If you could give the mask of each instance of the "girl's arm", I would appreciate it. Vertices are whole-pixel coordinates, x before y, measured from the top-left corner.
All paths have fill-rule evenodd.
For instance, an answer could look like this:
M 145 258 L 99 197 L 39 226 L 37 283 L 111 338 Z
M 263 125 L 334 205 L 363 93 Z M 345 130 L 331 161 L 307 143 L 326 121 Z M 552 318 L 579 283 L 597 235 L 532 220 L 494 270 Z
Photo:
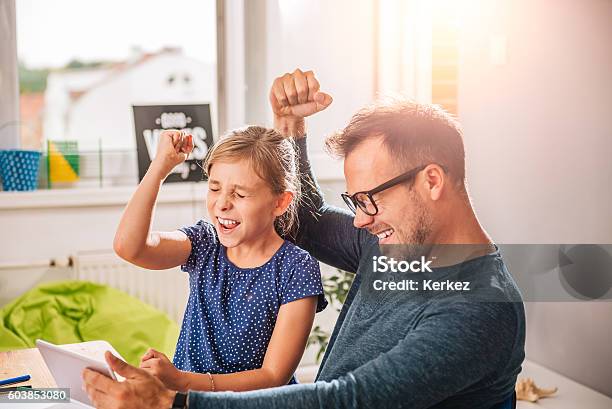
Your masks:
M 317 296 L 311 296 L 284 304 L 280 308 L 274 330 L 265 355 L 262 368 L 229 374 L 213 374 L 214 391 L 245 391 L 285 385 L 289 382 L 297 367 L 305 349 L 306 344 L 314 319 L 317 303 Z M 154 374 L 170 389 L 182 391 L 192 390 L 205 391 L 212 391 L 212 385 L 209 375 L 204 374 L 180 371 L 173 366 L 165 355 L 154 351 L 148 351 L 141 362 L 141 367 Z
M 150 232 L 154 207 L 161 184 L 175 166 L 183 162 L 193 149 L 192 137 L 183 135 L 180 131 L 163 131 L 160 135 L 158 145 L 157 154 L 140 184 L 125 208 L 114 239 L 113 248 L 120 257 L 131 263 L 147 269 L 168 269 L 182 264 L 187 260 L 191 250 L 191 243 L 185 234 L 179 231 L 169 232 Z

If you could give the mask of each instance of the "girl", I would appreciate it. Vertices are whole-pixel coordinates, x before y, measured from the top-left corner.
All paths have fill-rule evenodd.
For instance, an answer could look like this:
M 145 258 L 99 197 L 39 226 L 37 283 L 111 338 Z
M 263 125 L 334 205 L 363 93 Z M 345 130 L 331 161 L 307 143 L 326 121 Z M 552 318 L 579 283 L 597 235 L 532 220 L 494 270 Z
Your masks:
M 132 263 L 148 269 L 168 269 L 179 265 L 190 277 L 190 294 L 173 363 L 164 354 L 151 349 L 142 357 L 141 367 L 157 376 L 169 388 L 174 390 L 241 391 L 272 387 L 295 382 L 293 374 L 302 356 L 315 313 L 325 308 L 319 265 L 309 254 L 281 237 L 295 227 L 297 202 L 300 192 L 295 150 L 291 142 L 270 129 L 252 126 L 245 129 L 233 131 L 212 148 L 205 161 L 204 169 L 208 176 L 207 210 L 211 222 L 200 220 L 197 224 L 171 232 L 149 232 L 154 206 L 161 184 L 173 168 L 184 161 L 193 148 L 192 137 L 177 131 L 165 131 L 161 134 L 156 156 L 125 210 L 114 240 L 114 249 L 119 256 Z

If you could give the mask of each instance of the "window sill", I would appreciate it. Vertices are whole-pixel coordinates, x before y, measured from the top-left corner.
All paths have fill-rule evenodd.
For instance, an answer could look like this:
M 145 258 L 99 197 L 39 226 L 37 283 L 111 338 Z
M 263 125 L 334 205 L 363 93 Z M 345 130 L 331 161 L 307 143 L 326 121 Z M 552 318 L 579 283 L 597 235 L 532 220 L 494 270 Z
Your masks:
M 0 192 L 0 210 L 17 210 L 43 208 L 90 207 L 97 207 L 125 205 L 135 191 L 136 186 L 123 186 L 119 187 L 41 190 L 26 192 Z M 199 200 L 205 197 L 207 184 L 203 182 L 188 182 L 184 183 L 178 183 L 164 184 L 161 188 L 157 203 L 184 203 Z

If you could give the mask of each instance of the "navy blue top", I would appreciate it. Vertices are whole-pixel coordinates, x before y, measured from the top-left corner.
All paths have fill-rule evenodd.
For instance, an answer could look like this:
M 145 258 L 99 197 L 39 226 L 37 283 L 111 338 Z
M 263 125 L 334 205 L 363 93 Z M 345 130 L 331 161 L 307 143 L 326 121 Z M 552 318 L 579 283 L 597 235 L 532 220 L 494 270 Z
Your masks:
M 323 295 L 319 263 L 306 252 L 286 240 L 276 253 L 264 265 L 254 268 L 238 268 L 227 258 L 226 247 L 221 244 L 213 225 L 201 219 L 196 225 L 181 228 L 191 241 L 192 250 L 188 259 L 181 269 L 189 273 L 190 293 L 173 363 L 180 370 L 203 373 L 208 372 L 222 374 L 261 368 L 268 344 L 271 338 L 280 306 L 305 297 L 319 295 L 317 312 L 323 310 L 327 304 Z

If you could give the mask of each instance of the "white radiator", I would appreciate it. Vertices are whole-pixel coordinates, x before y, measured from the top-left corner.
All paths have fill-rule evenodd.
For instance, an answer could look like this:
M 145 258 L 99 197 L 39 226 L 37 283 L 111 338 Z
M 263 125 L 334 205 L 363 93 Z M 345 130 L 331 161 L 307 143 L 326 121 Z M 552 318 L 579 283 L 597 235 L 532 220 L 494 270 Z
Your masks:
M 166 313 L 174 320 L 180 324 L 182 320 L 189 293 L 189 285 L 188 274 L 181 271 L 179 267 L 167 270 L 147 270 L 128 263 L 121 259 L 113 251 L 98 251 L 94 252 L 80 252 L 74 258 L 74 265 L 75 279 L 84 280 L 107 285 L 125 292 L 149 304 Z

